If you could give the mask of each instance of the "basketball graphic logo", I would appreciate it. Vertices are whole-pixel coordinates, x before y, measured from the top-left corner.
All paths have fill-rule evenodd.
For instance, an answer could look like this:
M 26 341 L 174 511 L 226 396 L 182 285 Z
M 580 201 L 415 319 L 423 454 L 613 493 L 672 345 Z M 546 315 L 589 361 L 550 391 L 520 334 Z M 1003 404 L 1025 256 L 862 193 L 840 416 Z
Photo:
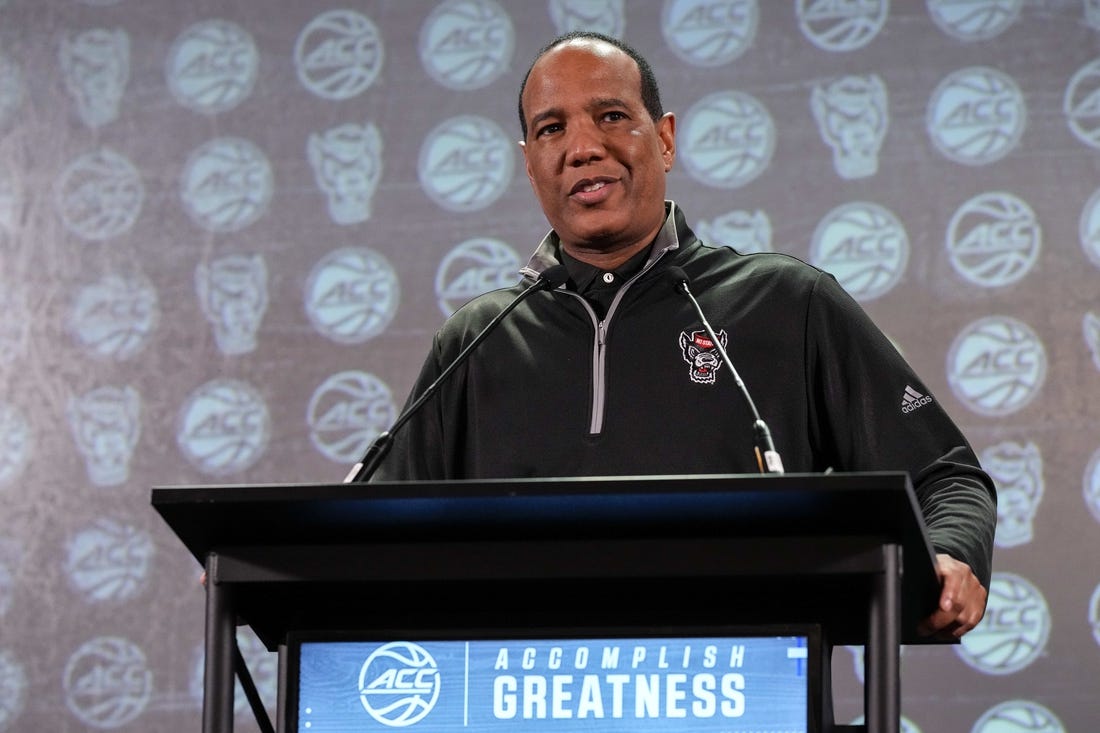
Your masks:
M 1005 157 L 1016 147 L 1024 131 L 1027 116 L 1023 94 L 1014 80 L 998 70 L 985 67 L 971 67 L 954 72 L 944 79 L 933 92 L 927 109 L 926 122 L 928 133 L 935 147 L 947 158 L 957 163 L 972 166 L 989 164 Z
M 796 9 L 800 30 L 809 41 L 822 50 L 833 52 L 848 52 L 864 47 L 876 37 L 886 22 L 889 10 L 889 0 L 866 0 L 856 3 L 838 2 L 834 0 L 796 0 Z
M 931 18 L 941 30 L 953 37 L 963 41 L 978 41 L 990 39 L 1002 33 L 1018 19 L 1023 6 L 1023 0 L 927 0 L 927 5 Z
M 409 642 L 391 642 L 378 648 L 369 656 L 361 667 L 358 684 L 361 704 L 374 720 L 388 727 L 406 727 L 418 722 L 430 713 L 438 700 L 441 684 L 441 676 L 435 659 L 420 645 Z
M 988 192 L 977 196 L 964 203 L 951 218 L 948 228 L 946 246 L 953 269 L 969 282 L 987 288 L 1001 287 L 1017 282 L 1029 273 L 1038 259 L 1042 242 L 1042 233 L 1035 214 L 1028 204 L 1014 195 L 1003 192 Z
M 63 679 L 65 702 L 71 712 L 83 723 L 97 729 L 119 728 L 137 718 L 145 709 L 152 695 L 153 677 L 142 650 L 131 641 L 118 637 L 102 636 L 85 643 L 71 655 L 65 667 Z
M 560 35 L 576 30 L 594 31 L 616 38 L 622 38 L 625 28 L 624 0 L 549 0 L 548 10 L 556 31 Z
M 65 568 L 71 586 L 81 594 L 86 602 L 124 602 L 137 596 L 146 586 L 154 550 L 152 539 L 146 531 L 108 518 L 100 518 L 91 525 L 78 532 L 69 540 Z
M 8 726 L 19 717 L 24 708 L 28 683 L 23 667 L 18 662 L 12 653 L 6 650 L 0 649 L 0 730 L 8 730 Z
M 1068 82 L 1063 99 L 1063 111 L 1072 132 L 1083 143 L 1094 148 L 1100 148 L 1100 83 L 1100 58 L 1083 65 Z M 1096 15 L 1100 18 L 1100 4 Z
M 986 613 L 980 624 L 962 638 L 962 643 L 954 649 L 961 659 L 976 670 L 992 675 L 1007 675 L 1020 671 L 1035 661 L 1044 651 L 1050 634 L 1051 620 L 1048 604 L 1038 589 L 1021 576 L 1005 572 L 995 572 L 990 583 Z
M 515 33 L 510 17 L 494 0 L 445 0 L 431 13 L 422 26 L 419 39 L 419 51 L 422 64 L 429 75 L 442 86 L 457 91 L 479 89 L 492 83 L 507 70 L 512 59 L 515 43 Z
M 514 170 L 512 142 L 496 123 L 487 118 L 467 115 L 445 120 L 430 131 L 420 149 L 418 163 L 418 176 L 423 190 L 436 204 L 451 212 L 466 213 L 484 209 L 497 200 L 511 184 Z
M 496 239 L 480 237 L 465 241 L 454 247 L 441 261 L 435 278 L 435 290 L 440 311 L 448 317 L 459 307 L 475 297 L 490 291 L 515 285 L 519 280 L 520 258 L 510 246 Z
M 390 323 L 395 315 L 400 297 L 400 288 L 396 273 L 386 259 L 374 251 L 364 248 L 348 247 L 329 253 L 314 266 L 307 280 L 304 297 L 305 309 L 311 323 L 318 333 L 339 343 L 356 344 L 364 342 L 382 333 Z
M 388 386 L 375 376 L 361 371 L 345 371 L 330 376 L 314 391 L 307 409 L 307 423 L 311 442 L 317 450 L 332 461 L 345 465 L 353 464 L 362 458 L 372 441 L 383 431 L 389 428 L 397 417 L 397 411 Z
M 182 32 L 173 45 L 167 56 L 165 72 L 168 87 L 174 98 L 182 105 L 200 113 L 213 114 L 233 109 L 251 94 L 258 74 L 259 53 L 250 34 L 238 25 L 225 20 L 211 20 L 194 24 Z
M 197 148 L 186 161 L 181 178 L 181 195 L 185 210 L 200 227 L 213 232 L 233 232 L 238 231 L 257 221 L 266 211 L 272 195 L 274 185 L 271 165 L 262 151 L 248 140 L 227 137 L 211 140 Z
M 853 202 L 836 208 L 825 216 L 815 229 L 811 243 L 810 260 L 812 264 L 834 275 L 843 287 L 858 301 L 868 301 L 887 293 L 899 282 L 907 266 L 909 255 L 909 241 L 905 230 L 898 219 L 888 210 L 879 205 L 866 202 Z
M 695 66 L 706 67 L 716 67 L 728 64 L 745 52 L 753 44 L 759 19 L 757 0 L 665 0 L 662 12 L 662 30 L 668 46 L 684 61 Z
M 1046 350 L 1039 338 L 1027 324 L 1007 316 L 991 316 L 971 323 L 955 338 L 947 357 L 947 377 L 953 392 L 968 408 L 980 414 L 995 417 L 1013 413 L 1021 409 L 1036 397 L 1045 379 L 1047 368 Z
M 338 101 L 352 98 L 369 88 L 379 74 L 382 67 L 384 52 L 381 34 L 370 18 L 353 10 L 339 9 L 325 12 L 312 19 L 297 37 L 294 50 L 294 61 L 298 79 L 307 90 L 323 99 Z
M 1079 220 L 1078 233 L 1081 246 L 1088 258 L 1096 267 L 1100 268 L 1100 189 L 1097 189 L 1091 196 L 1083 208 Z
M 197 468 L 204 473 L 215 476 L 225 476 L 243 471 L 255 464 L 266 448 L 270 433 L 270 418 L 266 403 L 252 386 L 242 381 L 229 379 L 215 379 L 201 386 L 190 395 L 181 408 L 177 428 L 177 443 L 184 456 Z
M 712 93 L 695 103 L 685 114 L 680 154 L 690 174 L 701 183 L 718 188 L 736 188 L 751 182 L 769 166 L 776 143 L 776 130 L 772 119 L 766 108 L 750 94 L 734 91 Z
M 83 155 L 68 165 L 59 178 L 55 188 L 55 198 L 59 215 L 66 229 L 84 240 L 101 241 L 115 237 L 129 230 L 135 222 L 140 212 L 144 197 L 144 189 L 138 171 L 128 159 L 108 148 L 102 148 L 97 151 Z
M 971 733 L 1066 733 L 1062 723 L 1049 709 L 1035 702 L 1017 699 L 1000 703 L 991 708 L 983 714 L 971 729 Z
M 156 293 L 147 278 L 137 273 L 123 274 L 107 274 L 97 282 L 81 288 L 76 295 L 68 319 L 69 329 L 77 342 L 95 357 L 122 361 L 130 359 L 142 350 L 151 337 L 159 321 L 159 311 Z

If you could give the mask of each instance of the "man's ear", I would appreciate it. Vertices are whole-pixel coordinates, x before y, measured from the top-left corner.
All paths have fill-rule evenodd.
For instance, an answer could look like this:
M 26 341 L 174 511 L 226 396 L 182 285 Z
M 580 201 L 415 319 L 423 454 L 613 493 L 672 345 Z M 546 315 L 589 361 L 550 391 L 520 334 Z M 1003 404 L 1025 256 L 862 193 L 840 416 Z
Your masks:
M 529 180 L 534 188 L 534 180 L 532 176 L 530 164 L 527 155 L 527 147 L 525 141 L 519 140 L 518 144 L 523 154 L 524 160 L 525 170 Z
M 667 112 L 656 122 L 657 132 L 662 149 L 662 156 L 666 173 L 670 171 L 673 165 L 675 158 L 676 147 L 675 134 L 675 115 L 671 112 Z

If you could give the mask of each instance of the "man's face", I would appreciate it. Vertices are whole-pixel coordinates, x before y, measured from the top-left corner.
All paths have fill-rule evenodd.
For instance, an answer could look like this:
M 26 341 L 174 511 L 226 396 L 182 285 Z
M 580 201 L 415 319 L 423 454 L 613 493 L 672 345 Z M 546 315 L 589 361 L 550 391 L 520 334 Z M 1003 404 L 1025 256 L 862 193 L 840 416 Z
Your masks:
M 674 117 L 669 113 L 654 123 L 641 100 L 640 72 L 631 57 L 604 42 L 580 39 L 555 47 L 537 61 L 530 74 L 521 100 L 528 130 L 523 146 L 527 173 L 547 219 L 571 254 L 596 251 L 605 253 L 649 243 L 664 222 L 665 177 L 674 160 Z

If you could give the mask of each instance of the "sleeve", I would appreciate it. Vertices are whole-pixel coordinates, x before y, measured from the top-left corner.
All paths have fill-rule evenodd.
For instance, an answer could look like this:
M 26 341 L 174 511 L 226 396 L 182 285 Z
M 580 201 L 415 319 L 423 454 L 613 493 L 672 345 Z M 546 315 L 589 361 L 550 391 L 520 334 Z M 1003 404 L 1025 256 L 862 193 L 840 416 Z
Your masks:
M 806 343 L 812 426 L 816 444 L 836 469 L 848 471 L 907 470 L 934 549 L 967 563 L 985 587 L 989 587 L 996 516 L 996 491 L 992 479 L 984 471 L 970 445 L 934 395 L 854 299 L 844 291 L 832 276 L 821 272 L 812 290 L 807 321 Z

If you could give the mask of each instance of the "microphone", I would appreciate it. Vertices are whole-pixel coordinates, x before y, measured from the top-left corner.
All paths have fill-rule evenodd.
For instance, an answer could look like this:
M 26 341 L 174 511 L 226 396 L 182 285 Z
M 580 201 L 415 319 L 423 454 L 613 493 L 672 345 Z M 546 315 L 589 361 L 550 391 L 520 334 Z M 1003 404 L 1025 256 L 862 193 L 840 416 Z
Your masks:
M 361 461 L 354 465 L 342 483 L 355 483 L 367 481 L 373 475 L 392 446 L 393 436 L 438 390 L 447 379 L 460 365 L 464 363 L 476 348 L 516 306 L 535 293 L 544 290 L 555 289 L 565 283 L 569 278 L 566 266 L 560 264 L 549 267 L 541 273 L 534 284 L 522 292 L 488 323 L 408 408 L 400 415 L 389 429 L 379 434 L 369 447 Z
M 750 409 L 754 420 L 753 430 L 754 436 L 754 450 L 758 467 L 760 473 L 784 474 L 784 470 L 781 458 L 774 445 L 768 426 L 760 416 L 749 392 L 713 329 L 707 320 L 698 302 L 691 292 L 688 284 L 690 279 L 682 268 L 675 266 L 666 267 L 665 273 L 677 291 L 683 293 L 692 304 L 705 330 L 721 357 L 722 362 L 729 367 L 735 381 Z

